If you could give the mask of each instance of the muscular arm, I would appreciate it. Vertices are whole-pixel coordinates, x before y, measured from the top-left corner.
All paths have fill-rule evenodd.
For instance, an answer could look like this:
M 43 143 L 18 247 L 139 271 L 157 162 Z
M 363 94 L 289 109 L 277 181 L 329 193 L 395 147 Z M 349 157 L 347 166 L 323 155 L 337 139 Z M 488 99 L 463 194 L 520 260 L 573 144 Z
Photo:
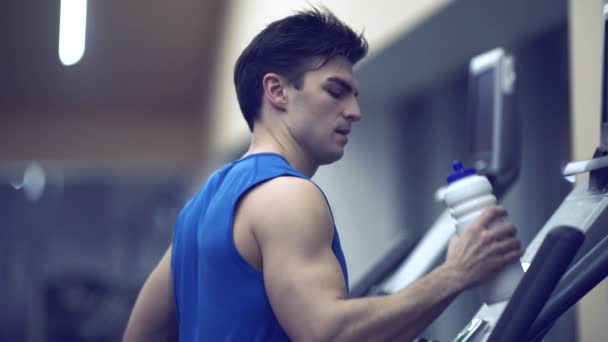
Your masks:
M 283 177 L 268 182 L 252 193 L 243 204 L 248 212 L 254 213 L 251 220 L 254 233 L 262 252 L 264 280 L 270 302 L 280 323 L 294 341 L 345 341 L 360 340 L 391 341 L 399 337 L 411 339 L 418 335 L 447 305 L 461 291 L 471 283 L 463 279 L 466 270 L 460 262 L 445 263 L 410 287 L 390 296 L 349 299 L 339 264 L 332 251 L 333 225 L 331 215 L 320 191 L 310 182 L 296 178 Z
M 137 299 L 133 310 L 129 319 L 125 333 L 123 337 L 123 342 L 130 342 L 149 341 L 153 342 L 170 341 L 176 341 L 178 336 L 173 293 L 173 282 L 171 274 L 171 248 L 170 246 L 157 266 L 147 279 L 142 288 Z

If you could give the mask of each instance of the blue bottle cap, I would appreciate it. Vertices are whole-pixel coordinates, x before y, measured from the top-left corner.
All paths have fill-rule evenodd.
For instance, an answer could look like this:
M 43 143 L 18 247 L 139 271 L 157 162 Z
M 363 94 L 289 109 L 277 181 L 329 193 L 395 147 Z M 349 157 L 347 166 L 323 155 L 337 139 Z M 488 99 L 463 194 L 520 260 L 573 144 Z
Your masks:
M 449 184 L 465 177 L 476 174 L 477 172 L 475 168 L 464 168 L 464 167 L 461 161 L 456 160 L 452 162 L 452 166 L 454 171 L 451 175 L 447 177 L 447 180 L 448 184 Z

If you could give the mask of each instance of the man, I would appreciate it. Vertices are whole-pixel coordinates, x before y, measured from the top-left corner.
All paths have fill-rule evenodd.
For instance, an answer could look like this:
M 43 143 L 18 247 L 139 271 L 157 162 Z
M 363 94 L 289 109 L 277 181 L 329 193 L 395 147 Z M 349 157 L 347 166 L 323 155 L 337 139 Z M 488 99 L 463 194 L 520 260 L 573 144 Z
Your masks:
M 221 168 L 207 182 L 202 189 L 184 208 L 178 218 L 172 245 L 144 285 L 127 326 L 125 341 L 158 341 L 178 338 L 182 341 L 372 341 L 412 340 L 436 318 L 458 293 L 484 280 L 503 266 L 521 256 L 521 248 L 512 225 L 506 224 L 491 230 L 486 229 L 491 222 L 507 215 L 504 210 L 496 207 L 485 211 L 468 232 L 451 240 L 445 263 L 409 287 L 391 296 L 349 299 L 346 266 L 329 206 L 322 192 L 310 179 L 320 165 L 341 159 L 352 125 L 362 117 L 357 100 L 357 83 L 353 76 L 353 65 L 366 55 L 367 42 L 328 12 L 312 9 L 272 23 L 252 40 L 237 61 L 234 78 L 240 107 L 252 132 L 251 146 L 244 157 Z

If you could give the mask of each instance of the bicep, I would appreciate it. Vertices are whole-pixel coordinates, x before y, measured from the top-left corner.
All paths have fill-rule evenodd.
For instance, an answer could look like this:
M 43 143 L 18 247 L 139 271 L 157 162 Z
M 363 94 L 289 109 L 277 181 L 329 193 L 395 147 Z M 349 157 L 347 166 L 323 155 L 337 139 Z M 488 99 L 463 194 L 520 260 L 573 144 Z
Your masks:
M 280 200 L 282 196 L 273 196 L 278 203 L 268 207 L 273 209 L 265 214 L 263 219 L 257 221 L 262 227 L 256 227 L 256 236 L 262 252 L 265 287 L 273 310 L 282 326 L 293 339 L 308 339 L 312 336 L 322 335 L 332 301 L 345 299 L 347 291 L 341 267 L 331 247 L 334 231 L 332 218 L 326 203 L 317 188 L 304 190 L 300 197 Z
M 331 248 L 316 247 L 313 255 L 310 251 L 303 251 L 302 245 L 295 249 L 294 243 L 287 243 L 281 248 L 273 248 L 271 244 L 268 251 L 264 251 L 264 279 L 267 292 L 272 308 L 281 324 L 291 337 L 304 336 L 310 333 L 319 335 L 318 331 L 323 330 L 321 326 L 326 318 L 328 313 L 327 309 L 332 301 L 346 298 L 346 289 L 340 266 Z
M 171 271 L 171 253 L 172 249 L 170 245 L 157 266 L 152 272 L 145 282 L 139 294 L 129 320 L 125 334 L 124 341 L 138 341 L 142 340 L 151 341 L 168 341 L 176 339 L 177 335 L 177 324 L 175 316 L 175 305 L 173 293 L 173 281 Z

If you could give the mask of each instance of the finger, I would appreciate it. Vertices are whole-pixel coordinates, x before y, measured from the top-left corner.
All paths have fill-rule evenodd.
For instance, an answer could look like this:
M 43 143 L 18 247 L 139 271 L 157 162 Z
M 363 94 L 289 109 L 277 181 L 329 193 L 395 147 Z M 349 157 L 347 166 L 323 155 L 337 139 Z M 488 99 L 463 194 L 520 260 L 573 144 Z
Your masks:
M 517 232 L 516 228 L 513 224 L 509 223 L 501 223 L 500 225 L 490 230 L 489 229 L 487 234 L 491 236 L 491 238 L 498 241 L 515 236 Z
M 497 206 L 492 206 L 484 209 L 480 216 L 477 220 L 477 223 L 483 227 L 489 227 L 492 222 L 499 219 L 507 216 L 507 211 L 503 207 Z
M 500 262 L 505 265 L 516 261 L 519 262 L 519 259 L 522 257 L 523 253 L 523 249 L 519 249 L 521 250 L 515 250 L 500 256 Z
M 498 227 L 481 231 L 481 236 L 482 240 L 481 241 L 485 244 L 491 244 L 503 240 L 514 237 L 517 233 L 517 229 L 513 225 L 509 223 L 501 223 Z
M 487 264 L 488 268 L 496 272 L 500 271 L 503 268 L 508 265 L 519 261 L 522 255 L 521 251 L 513 251 L 506 254 L 501 255 L 492 257 L 488 259 Z
M 452 245 L 452 244 L 456 243 L 459 238 L 459 236 L 455 234 L 453 235 L 449 238 L 449 240 L 448 245 Z
M 520 240 L 514 238 L 511 238 L 496 242 L 491 246 L 491 250 L 490 254 L 495 255 L 505 255 L 510 253 L 515 252 L 519 253 L 522 249 L 522 245 Z
M 497 271 L 508 264 L 515 262 L 519 262 L 519 260 L 523 254 L 523 250 L 520 248 L 510 250 L 507 252 L 502 252 L 500 253 L 496 251 L 501 249 L 501 247 L 497 247 L 496 249 L 494 253 L 488 253 L 486 258 L 486 262 L 489 268 Z M 514 246 L 510 246 L 511 249 Z

